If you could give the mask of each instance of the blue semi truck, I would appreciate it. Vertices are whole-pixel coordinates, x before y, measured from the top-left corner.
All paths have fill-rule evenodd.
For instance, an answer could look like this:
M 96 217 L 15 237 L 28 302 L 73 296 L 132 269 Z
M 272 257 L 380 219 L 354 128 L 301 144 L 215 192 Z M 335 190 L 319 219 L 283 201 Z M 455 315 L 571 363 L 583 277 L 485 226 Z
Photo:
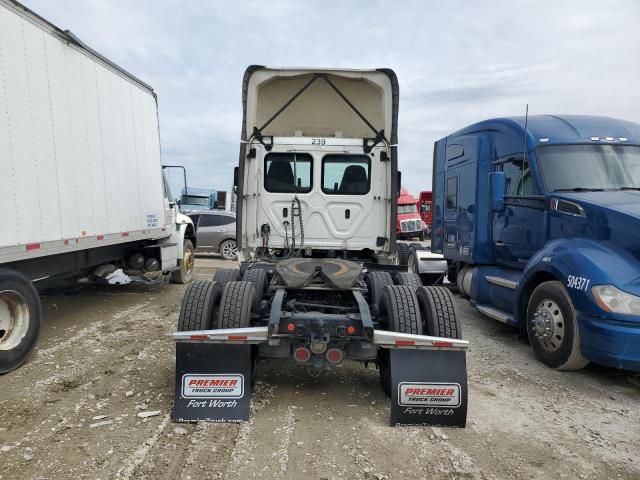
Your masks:
M 448 276 L 479 311 L 506 324 L 525 330 L 537 357 L 548 366 L 561 370 L 577 370 L 590 362 L 640 372 L 640 124 L 605 117 L 544 115 L 486 120 L 458 131 L 435 143 L 433 176 L 434 206 L 432 250 L 445 256 L 449 264 Z

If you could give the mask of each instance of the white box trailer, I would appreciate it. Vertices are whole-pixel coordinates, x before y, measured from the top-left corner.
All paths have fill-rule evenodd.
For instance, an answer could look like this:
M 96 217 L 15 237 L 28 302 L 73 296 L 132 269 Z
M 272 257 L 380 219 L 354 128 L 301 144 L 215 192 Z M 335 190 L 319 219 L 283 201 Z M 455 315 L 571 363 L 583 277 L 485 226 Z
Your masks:
M 152 88 L 85 45 L 69 31 L 63 31 L 15 1 L 0 0 L 0 194 L 3 200 L 0 207 L 0 372 L 11 370 L 23 361 L 35 344 L 40 318 L 40 307 L 34 284 L 40 286 L 53 279 L 83 275 L 102 265 L 102 276 L 117 267 L 143 274 L 172 272 L 174 281 L 189 281 L 192 264 L 191 255 L 195 241 L 192 224 L 188 218 L 178 214 L 162 173 L 156 96 Z

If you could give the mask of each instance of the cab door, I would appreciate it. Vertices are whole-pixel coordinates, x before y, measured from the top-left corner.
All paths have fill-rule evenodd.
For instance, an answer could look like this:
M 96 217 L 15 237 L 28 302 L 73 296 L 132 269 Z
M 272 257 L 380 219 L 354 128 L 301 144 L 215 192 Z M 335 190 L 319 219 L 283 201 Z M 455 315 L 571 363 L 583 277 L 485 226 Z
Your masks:
M 505 211 L 494 213 L 493 233 L 496 262 L 506 266 L 522 269 L 533 255 L 544 246 L 546 236 L 545 221 L 545 201 L 544 196 L 540 195 L 535 184 L 535 178 L 528 161 L 523 159 L 522 155 L 508 157 L 497 162 L 498 169 L 505 173 L 506 180 Z

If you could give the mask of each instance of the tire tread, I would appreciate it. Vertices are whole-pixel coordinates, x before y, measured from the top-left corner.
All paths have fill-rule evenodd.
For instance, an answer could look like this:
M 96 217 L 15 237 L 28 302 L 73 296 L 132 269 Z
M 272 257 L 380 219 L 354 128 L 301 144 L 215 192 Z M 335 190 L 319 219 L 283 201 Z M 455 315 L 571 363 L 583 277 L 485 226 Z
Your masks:
M 414 290 L 414 291 L 423 286 L 422 281 L 418 273 L 411 272 L 398 272 L 395 276 L 395 284 L 407 286 Z
M 461 339 L 462 335 L 461 326 L 458 319 L 453 296 L 450 290 L 446 287 L 430 286 L 426 286 L 418 289 L 417 294 L 421 309 L 424 314 L 425 329 L 428 335 L 449 338 Z M 430 318 L 432 323 L 429 322 Z
M 238 281 L 231 281 L 226 284 L 223 292 L 219 312 L 218 322 L 219 328 L 242 328 L 250 326 L 251 318 L 251 311 L 254 304 L 255 294 L 255 287 L 252 282 Z
M 211 328 L 212 313 L 215 306 L 216 296 L 216 289 L 220 291 L 220 285 L 213 281 L 203 280 L 199 280 L 191 282 L 184 294 L 178 321 L 178 331 L 191 331 Z
M 382 295 L 384 303 L 386 299 L 387 313 L 389 320 L 389 327 L 394 331 L 401 333 L 422 334 L 422 325 L 419 306 L 417 299 L 414 292 L 410 287 L 403 285 L 394 285 L 384 287 Z
M 225 268 L 217 270 L 214 274 L 213 280 L 222 284 L 226 284 L 227 282 L 236 281 L 241 281 L 240 271 L 236 268 Z

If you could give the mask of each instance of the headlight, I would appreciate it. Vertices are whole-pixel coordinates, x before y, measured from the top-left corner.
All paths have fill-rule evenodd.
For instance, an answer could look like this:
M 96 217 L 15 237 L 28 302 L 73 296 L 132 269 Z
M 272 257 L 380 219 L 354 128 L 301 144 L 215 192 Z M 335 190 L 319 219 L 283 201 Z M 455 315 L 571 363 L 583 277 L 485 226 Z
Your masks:
M 592 292 L 599 307 L 608 312 L 631 315 L 640 315 L 640 297 L 624 292 L 611 285 L 601 285 L 592 287 Z

